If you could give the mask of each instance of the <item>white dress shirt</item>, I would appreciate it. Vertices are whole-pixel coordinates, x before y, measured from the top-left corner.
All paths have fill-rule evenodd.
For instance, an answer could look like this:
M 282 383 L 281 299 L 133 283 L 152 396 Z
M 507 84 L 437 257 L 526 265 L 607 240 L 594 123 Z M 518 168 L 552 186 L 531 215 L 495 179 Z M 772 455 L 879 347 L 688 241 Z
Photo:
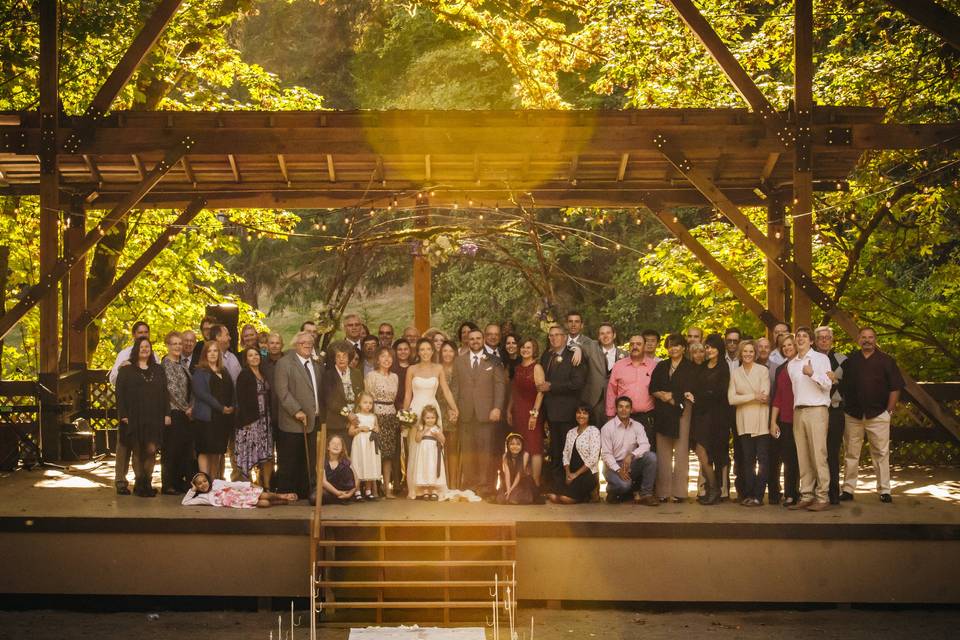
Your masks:
M 650 450 L 650 445 L 642 424 L 632 419 L 625 424 L 616 416 L 605 424 L 601 431 L 601 456 L 606 467 L 614 471 L 619 471 L 620 467 L 619 461 L 624 460 L 628 454 L 632 454 L 635 459 L 640 457 Z
M 822 406 L 829 407 L 831 403 L 830 393 L 832 386 L 832 382 L 826 374 L 831 371 L 829 357 L 810 348 L 803 356 L 799 355 L 790 361 L 787 366 L 794 393 L 794 407 Z M 809 361 L 813 370 L 812 376 L 808 376 L 803 373 L 803 367 Z
M 235 354 L 229 351 L 224 351 L 222 355 L 223 366 L 234 383 L 236 383 L 238 377 L 242 370 L 239 360 Z
M 736 357 L 732 357 L 727 353 L 725 351 L 725 359 L 728 366 L 731 371 L 736 368 L 740 366 L 740 362 Z
M 611 372 L 613 367 L 616 362 L 617 349 L 615 345 L 608 348 L 601 347 L 602 352 L 606 360 L 607 372 Z
M 303 358 L 298 352 L 296 355 L 301 367 L 305 367 L 309 374 L 313 388 L 314 394 L 314 408 L 315 414 L 319 412 L 318 397 L 318 389 L 315 369 L 315 365 L 311 358 Z

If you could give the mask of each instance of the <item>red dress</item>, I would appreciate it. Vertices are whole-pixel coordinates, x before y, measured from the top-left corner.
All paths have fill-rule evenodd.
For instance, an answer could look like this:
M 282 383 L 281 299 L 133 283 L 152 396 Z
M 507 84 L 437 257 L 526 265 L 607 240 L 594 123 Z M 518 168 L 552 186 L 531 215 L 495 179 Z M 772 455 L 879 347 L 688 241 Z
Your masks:
M 537 394 L 534 378 L 534 370 L 536 362 L 526 366 L 521 364 L 517 364 L 512 382 L 512 395 L 513 403 L 512 410 L 513 426 L 512 430 L 522 435 L 524 439 L 524 449 L 532 455 L 542 455 L 544 448 L 544 420 L 542 412 L 538 417 L 535 430 L 530 430 L 528 424 L 531 410 L 533 409 Z

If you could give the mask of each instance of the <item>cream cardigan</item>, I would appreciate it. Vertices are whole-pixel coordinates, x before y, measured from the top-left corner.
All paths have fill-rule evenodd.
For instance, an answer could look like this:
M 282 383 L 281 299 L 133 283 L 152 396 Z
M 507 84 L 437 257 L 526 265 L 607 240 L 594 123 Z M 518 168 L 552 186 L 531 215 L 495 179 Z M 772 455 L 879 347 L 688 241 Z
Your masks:
M 762 365 L 754 363 L 748 373 L 742 366 L 734 368 L 731 372 L 730 382 L 728 390 L 728 400 L 731 406 L 736 406 L 737 435 L 761 436 L 769 433 L 769 402 L 758 400 L 761 393 L 769 394 L 770 388 L 770 382 L 768 369 Z

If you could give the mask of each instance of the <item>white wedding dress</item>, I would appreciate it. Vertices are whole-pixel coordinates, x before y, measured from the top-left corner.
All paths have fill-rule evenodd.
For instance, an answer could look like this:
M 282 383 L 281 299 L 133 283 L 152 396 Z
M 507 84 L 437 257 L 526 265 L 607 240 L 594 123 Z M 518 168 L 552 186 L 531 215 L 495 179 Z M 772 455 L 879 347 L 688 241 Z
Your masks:
M 431 405 L 438 409 L 438 424 L 442 428 L 442 416 L 439 416 L 439 405 L 437 399 L 439 388 L 439 377 L 423 377 L 414 375 L 412 379 L 412 394 L 410 409 L 419 416 L 424 407 Z M 417 424 L 409 426 L 407 441 L 407 453 L 406 470 L 408 490 L 408 496 L 412 499 L 416 497 L 416 486 L 414 474 L 418 444 L 415 437 Z

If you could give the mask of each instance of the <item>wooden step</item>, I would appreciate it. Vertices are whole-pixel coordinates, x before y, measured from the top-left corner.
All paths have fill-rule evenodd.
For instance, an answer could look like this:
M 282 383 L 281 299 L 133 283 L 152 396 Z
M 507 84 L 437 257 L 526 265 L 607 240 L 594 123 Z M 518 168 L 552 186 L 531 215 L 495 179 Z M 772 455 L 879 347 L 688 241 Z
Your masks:
M 477 609 L 490 610 L 492 606 L 492 601 L 419 601 L 405 602 L 399 601 L 393 602 L 389 601 L 347 602 L 334 601 L 322 604 L 324 609 L 434 609 Z
M 322 522 L 320 526 L 325 529 L 350 528 L 408 528 L 412 527 L 429 528 L 463 528 L 467 527 L 474 528 L 478 527 L 489 528 L 515 528 L 515 522 L 467 521 L 396 520 L 398 521 L 366 520 L 334 520 Z
M 344 567 L 348 568 L 409 567 L 438 568 L 494 567 L 513 566 L 516 561 L 510 560 L 388 560 L 317 560 L 315 565 L 323 567 Z
M 508 586 L 515 588 L 515 582 L 503 580 L 498 582 L 491 580 L 480 580 L 476 581 L 464 580 L 436 581 L 341 581 L 332 580 L 328 581 L 316 581 L 317 587 L 335 588 L 370 588 L 374 589 L 385 588 L 422 588 L 426 589 L 465 588 L 486 588 L 493 587 L 499 584 L 501 587 Z
M 316 541 L 317 546 L 324 547 L 370 547 L 374 548 L 381 547 L 397 548 L 412 547 L 516 547 L 516 540 L 411 540 L 407 541 L 401 540 L 343 540 L 323 539 Z

